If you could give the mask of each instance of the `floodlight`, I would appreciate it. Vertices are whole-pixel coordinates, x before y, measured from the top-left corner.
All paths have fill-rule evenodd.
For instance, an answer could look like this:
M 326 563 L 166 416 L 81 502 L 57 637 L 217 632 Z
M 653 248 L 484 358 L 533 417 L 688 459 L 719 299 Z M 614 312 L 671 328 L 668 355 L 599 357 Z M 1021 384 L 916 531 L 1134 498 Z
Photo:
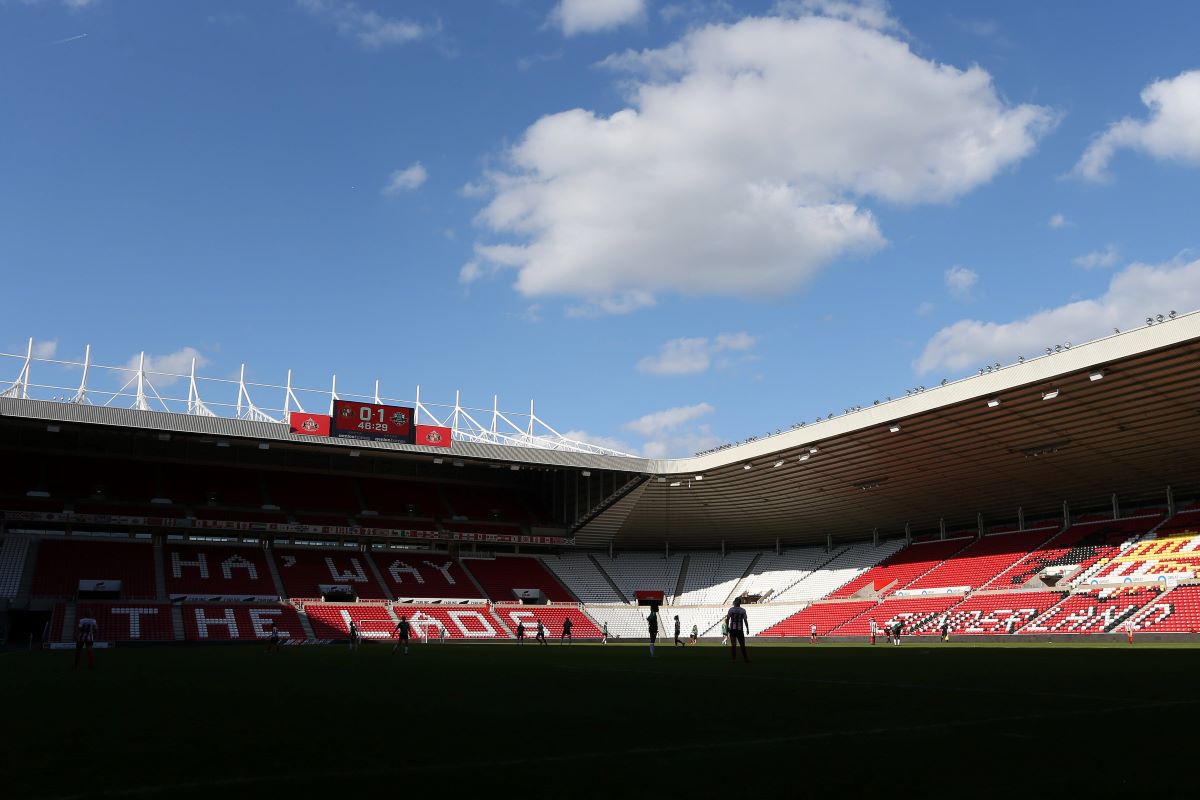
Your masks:
M 161 441 L 170 441 L 171 437 L 170 433 L 164 433 L 166 432 L 157 434 L 157 439 Z
M 1060 391 L 1057 387 L 1048 391 L 1042 393 L 1042 400 L 1048 400 L 1056 398 L 1059 395 Z
M 1017 361 L 1018 359 L 1018 363 L 1022 363 L 1026 360 L 1025 359 L 1023 355 L 1019 355 Z
M 1162 323 L 1164 320 L 1164 315 L 1160 314 L 1158 314 L 1156 318 L 1157 322 Z
M 742 465 L 744 470 L 748 470 L 752 469 L 752 464 L 747 463 L 747 464 Z
M 1175 319 L 1177 315 L 1177 311 L 1172 310 L 1170 311 L 1169 311 L 1168 315 L 1170 319 Z
M 256 446 L 260 450 L 270 450 L 270 444 L 265 442 L 261 442 Z
M 803 454 L 801 454 L 798 459 L 798 460 L 802 462 L 808 460 L 811 456 L 807 453 Z
M 943 386 L 947 385 L 948 381 L 946 378 L 942 378 L 944 379 L 941 379 L 940 385 Z
M 815 446 L 809 448 L 810 455 L 811 454 L 815 454 L 819 452 L 819 448 Z
M 668 485 L 673 488 L 681 486 L 681 482 L 677 481 L 673 482 Z
M 349 451 L 349 456 L 352 457 L 358 457 L 360 456 L 360 452 L 361 451 L 353 449 Z
M 583 477 L 590 477 L 592 473 L 588 470 L 584 470 L 580 472 Z
M 435 465 L 439 465 L 444 463 L 444 460 L 441 458 L 435 458 L 434 457 L 433 462 Z
M 520 470 L 520 466 L 514 464 L 509 467 L 510 471 L 518 471 Z
M 1093 382 L 1101 380 L 1105 374 L 1103 370 L 1097 370 L 1089 374 L 1089 380 Z
M 785 462 L 783 460 L 779 460 L 773 464 L 773 468 L 778 468 L 784 465 Z
M 1147 317 L 1145 321 L 1147 325 L 1153 325 L 1154 321 L 1152 317 Z
M 889 427 L 889 431 L 893 433 L 899 432 L 901 430 L 901 426 L 898 424 L 894 424 Z
M 987 400 L 987 407 L 992 408 L 998 407 L 1001 403 L 1001 399 L 994 397 Z
M 696 475 L 695 477 L 694 475 L 694 480 L 698 481 L 702 481 L 705 477 L 702 475 Z

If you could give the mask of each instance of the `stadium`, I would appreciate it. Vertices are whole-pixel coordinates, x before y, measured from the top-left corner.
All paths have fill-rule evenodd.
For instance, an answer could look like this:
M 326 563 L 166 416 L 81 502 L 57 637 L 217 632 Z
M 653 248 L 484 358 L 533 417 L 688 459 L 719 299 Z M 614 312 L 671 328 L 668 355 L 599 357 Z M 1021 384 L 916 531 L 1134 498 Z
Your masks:
M 5 795 L 18 800 L 365 797 L 1012 796 L 1183 797 L 1193 780 L 1200 617 L 1200 272 L 1194 208 L 1200 156 L 1199 6 L 1180 2 L 1056 4 L 890 0 L 283 0 L 279 1 L 0 0 L 0 91 L 5 107 L 0 177 L 0 687 L 5 693 L 0 769 Z
M 1009 365 L 692 458 L 657 461 L 626 456 L 562 438 L 530 411 L 526 427 L 499 411 L 483 426 L 469 410 L 327 393 L 319 415 L 292 407 L 286 423 L 254 403 L 243 384 L 231 417 L 217 416 L 201 397 L 205 379 L 189 374 L 189 397 L 173 401 L 153 389 L 158 374 L 132 369 L 121 391 L 90 390 L 84 377 L 71 395 L 37 379 L 48 367 L 27 352 L 0 403 L 4 469 L 0 588 L 8 643 L 66 663 L 84 615 L 98 622 L 99 662 L 180 664 L 155 645 L 208 653 L 227 670 L 263 663 L 262 645 L 276 634 L 288 645 L 324 645 L 341 660 L 354 632 L 368 652 L 389 653 L 405 618 L 418 659 L 432 652 L 442 671 L 536 669 L 507 660 L 536 646 L 539 627 L 554 647 L 564 647 L 564 621 L 571 620 L 570 646 L 606 641 L 611 651 L 645 657 L 650 616 L 659 618 L 658 660 L 669 661 L 680 642 L 723 663 L 724 620 L 735 599 L 748 611 L 751 652 L 770 663 L 760 644 L 900 646 L 1041 643 L 1063 647 L 1086 642 L 1149 645 L 1195 642 L 1200 612 L 1200 521 L 1195 360 L 1200 314 L 1189 314 Z M 347 405 L 354 423 L 400 407 L 413 434 L 336 433 Z M 587 687 L 550 685 L 548 702 L 561 691 L 572 708 L 594 702 Z M 886 687 L 893 664 L 875 666 L 871 688 Z M 93 364 L 54 364 L 86 376 Z M 298 396 L 291 385 L 278 387 L 287 405 Z

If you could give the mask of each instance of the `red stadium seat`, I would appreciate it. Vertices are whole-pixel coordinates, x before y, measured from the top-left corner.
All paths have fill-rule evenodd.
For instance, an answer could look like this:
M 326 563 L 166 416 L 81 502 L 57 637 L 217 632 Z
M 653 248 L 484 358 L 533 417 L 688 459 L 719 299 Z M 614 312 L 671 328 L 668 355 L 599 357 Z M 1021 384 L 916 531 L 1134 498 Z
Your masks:
M 831 602 L 818 602 L 761 632 L 759 636 L 778 636 L 795 637 L 810 636 L 811 625 L 816 624 L 818 635 L 827 635 L 840 626 L 875 606 L 875 601 L 861 601 Z
M 48 539 L 41 542 L 33 578 L 32 594 L 36 597 L 73 598 L 77 595 L 79 580 L 121 580 L 121 598 L 156 598 L 156 593 L 153 548 L 149 542 L 133 541 L 98 541 L 72 537 L 63 539 Z
M 366 554 L 350 549 L 317 549 L 279 548 L 272 551 L 273 557 L 287 596 L 291 598 L 321 598 L 320 585 L 349 585 L 359 598 L 386 599 L 386 594 L 374 575 Z
M 454 598 L 485 599 L 483 595 L 476 587 L 459 562 L 444 554 L 375 550 L 370 553 L 371 558 L 377 566 L 385 584 L 396 599 L 419 600 Z
M 163 547 L 164 571 L 168 595 L 174 596 L 279 596 L 271 576 L 266 554 L 261 548 L 199 545 L 168 542 Z
M 511 601 L 516 599 L 513 589 L 539 589 L 550 602 L 572 602 L 576 600 L 545 567 L 541 560 L 535 557 L 511 556 L 499 556 L 493 559 L 464 559 L 463 563 L 492 599 L 499 601 Z
M 901 550 L 831 594 L 830 598 L 850 598 L 861 589 L 872 587 L 877 591 L 891 592 L 904 588 L 924 574 L 971 543 L 971 539 L 938 540 L 924 543 L 915 543 Z
M 162 603 L 126 602 L 117 603 L 85 601 L 76 604 L 75 624 L 89 611 L 98 624 L 97 641 L 114 642 L 166 642 L 175 641 L 171 605 Z M 58 641 L 70 642 L 74 640 L 75 630 L 61 630 Z M 53 615 L 61 626 L 64 616 L 61 603 Z
M 307 638 L 296 609 L 290 605 L 186 604 L 181 607 L 187 641 L 203 642 L 224 641 L 254 641 L 270 638 L 270 623 L 275 622 L 281 639 L 303 639 Z

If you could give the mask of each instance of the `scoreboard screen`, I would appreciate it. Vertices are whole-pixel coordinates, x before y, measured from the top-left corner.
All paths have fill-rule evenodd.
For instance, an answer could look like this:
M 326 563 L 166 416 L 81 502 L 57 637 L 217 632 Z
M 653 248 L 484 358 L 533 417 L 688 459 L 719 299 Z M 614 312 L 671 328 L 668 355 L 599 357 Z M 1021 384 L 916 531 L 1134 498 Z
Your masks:
M 332 419 L 332 436 L 382 439 L 412 443 L 414 431 L 413 419 L 414 413 L 413 408 L 383 405 L 353 401 L 335 400 Z

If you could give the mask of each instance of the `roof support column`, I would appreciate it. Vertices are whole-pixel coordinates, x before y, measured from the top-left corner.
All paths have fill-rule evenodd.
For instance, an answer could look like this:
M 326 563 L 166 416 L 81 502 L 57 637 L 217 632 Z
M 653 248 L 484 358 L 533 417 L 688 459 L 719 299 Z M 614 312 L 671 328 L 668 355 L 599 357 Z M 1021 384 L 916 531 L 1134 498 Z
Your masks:
M 906 544 L 912 544 L 911 524 L 906 522 L 905 525 L 905 538 Z
M 1119 503 L 1118 498 L 1116 492 L 1111 495 L 1112 512 L 1112 516 L 1114 520 L 1120 518 L 1120 514 Z
M 721 541 L 721 552 L 722 558 L 724 558 L 726 554 L 726 550 L 725 541 L 723 538 Z
M 945 523 L 944 518 L 939 518 L 939 538 L 945 541 L 946 537 L 946 527 Z
M 827 534 L 826 541 L 826 553 L 831 552 L 833 548 L 833 543 L 832 534 Z
M 775 551 L 776 555 L 781 555 L 780 539 L 777 537 L 775 541 Z
M 872 537 L 873 539 L 873 546 L 878 547 L 879 545 L 879 532 L 877 527 L 873 529 Z
M 1175 506 L 1175 502 L 1172 488 L 1167 485 L 1166 492 L 1168 514 L 1173 517 L 1176 511 Z
M 983 516 L 981 512 L 977 512 L 977 534 L 978 538 L 983 538 L 984 534 L 984 527 Z
M 1025 520 L 1024 516 L 1023 507 L 1018 507 L 1018 531 L 1025 531 Z
M 1070 526 L 1070 513 L 1068 501 L 1064 500 L 1062 506 L 1062 515 L 1064 528 Z

